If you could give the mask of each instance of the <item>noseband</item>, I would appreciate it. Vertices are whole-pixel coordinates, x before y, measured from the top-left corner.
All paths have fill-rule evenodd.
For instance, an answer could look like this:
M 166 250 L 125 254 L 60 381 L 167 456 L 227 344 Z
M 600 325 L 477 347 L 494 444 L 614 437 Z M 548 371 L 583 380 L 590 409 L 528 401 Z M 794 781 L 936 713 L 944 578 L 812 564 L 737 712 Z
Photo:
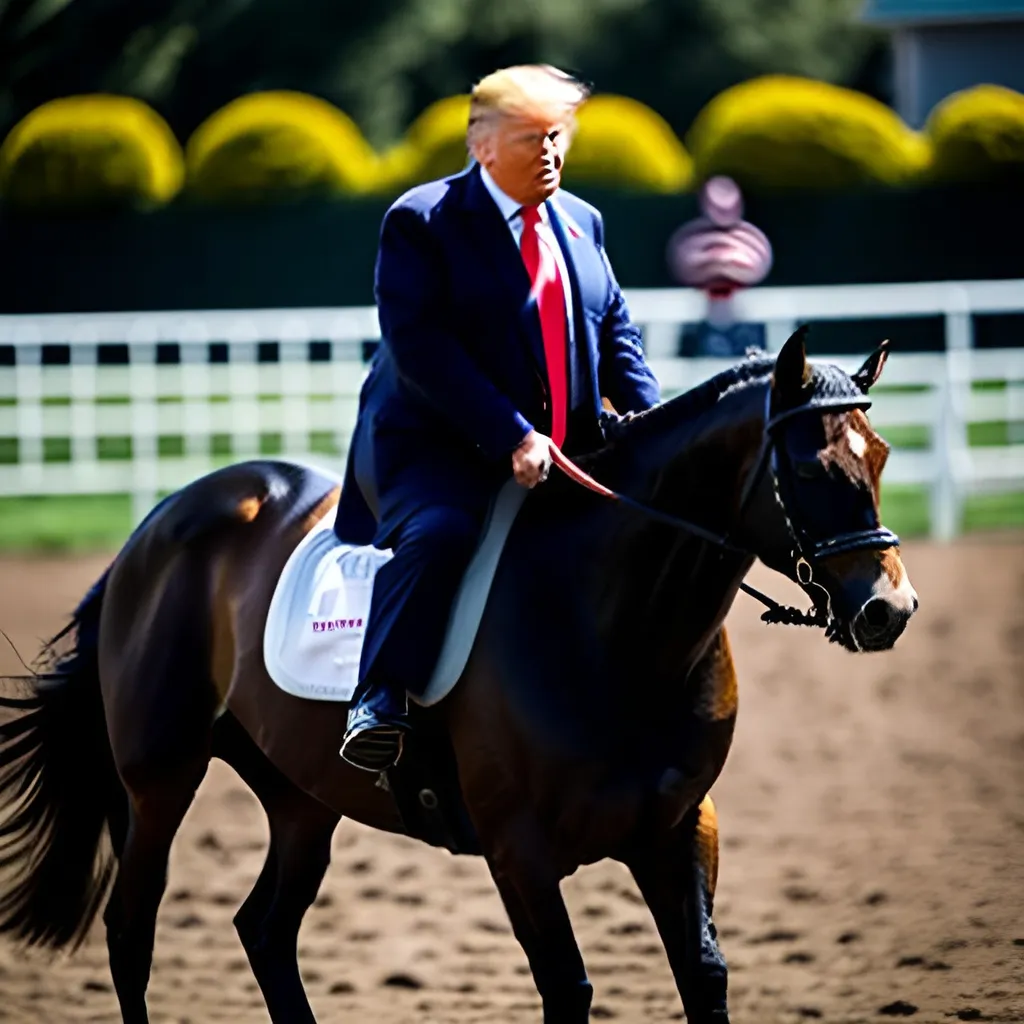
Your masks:
M 770 471 L 774 498 L 782 512 L 787 531 L 793 565 L 792 578 L 805 589 L 812 586 L 825 591 L 814 579 L 821 560 L 836 555 L 865 550 L 883 550 L 900 544 L 898 535 L 880 525 L 872 529 L 836 534 L 824 540 L 815 540 L 799 517 L 793 514 L 783 499 L 783 489 L 792 494 L 792 487 L 787 474 L 780 473 L 780 462 L 788 463 L 784 442 L 780 442 L 780 426 L 799 414 L 821 410 L 839 413 L 857 408 L 868 409 L 871 400 L 849 396 L 814 396 L 805 403 L 771 415 L 772 388 L 768 386 L 766 394 L 764 424 L 759 454 L 744 483 L 741 493 L 738 521 L 743 522 L 751 501 L 765 473 Z M 552 445 L 552 462 L 574 482 L 600 495 L 632 508 L 653 519 L 686 531 L 721 550 L 755 559 L 756 553 L 732 541 L 728 535 L 717 534 L 689 521 L 644 504 L 600 484 Z M 820 604 L 812 595 L 814 610 L 809 612 L 783 605 L 745 583 L 740 583 L 740 589 L 766 605 L 768 610 L 760 617 L 766 622 L 829 628 L 831 621 L 830 601 Z

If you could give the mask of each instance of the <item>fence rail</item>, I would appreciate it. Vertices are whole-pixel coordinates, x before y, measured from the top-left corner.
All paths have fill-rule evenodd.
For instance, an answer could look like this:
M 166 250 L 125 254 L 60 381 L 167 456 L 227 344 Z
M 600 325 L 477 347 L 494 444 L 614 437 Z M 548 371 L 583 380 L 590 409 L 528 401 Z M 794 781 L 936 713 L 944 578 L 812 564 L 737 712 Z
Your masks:
M 341 471 L 353 423 L 367 344 L 379 338 L 375 308 L 359 308 L 0 316 L 0 496 L 129 493 L 138 520 L 162 492 L 178 487 L 217 465 L 261 454 L 277 453 Z M 768 349 L 775 352 L 799 321 L 932 315 L 946 318 L 946 348 L 940 353 L 896 354 L 890 359 L 870 415 L 877 430 L 912 437 L 913 447 L 895 446 L 885 481 L 928 488 L 933 536 L 949 539 L 958 532 L 963 499 L 971 494 L 1024 490 L 1024 349 L 976 350 L 972 344 L 972 318 L 975 314 L 1024 312 L 1024 281 L 893 285 L 754 289 L 737 297 L 736 312 L 743 320 L 765 323 Z M 648 356 L 668 398 L 723 368 L 729 360 L 675 357 L 680 327 L 704 319 L 704 297 L 690 290 L 636 290 L 626 294 L 635 320 L 643 327 Z M 853 369 L 860 360 L 847 356 L 817 356 Z

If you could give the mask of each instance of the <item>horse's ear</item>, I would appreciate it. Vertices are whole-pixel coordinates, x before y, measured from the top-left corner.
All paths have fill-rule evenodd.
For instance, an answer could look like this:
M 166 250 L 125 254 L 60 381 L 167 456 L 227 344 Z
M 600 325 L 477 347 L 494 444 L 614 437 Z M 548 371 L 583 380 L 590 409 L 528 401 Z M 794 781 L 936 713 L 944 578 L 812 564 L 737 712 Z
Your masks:
M 867 394 L 869 390 L 879 380 L 889 354 L 889 342 L 886 338 L 878 347 L 865 361 L 861 367 L 853 374 L 851 379 L 863 393 Z
M 776 408 L 785 408 L 801 403 L 803 396 L 803 392 L 810 380 L 811 372 L 806 357 L 806 337 L 809 327 L 805 324 L 797 328 L 784 345 L 776 359 L 772 382 L 772 387 Z

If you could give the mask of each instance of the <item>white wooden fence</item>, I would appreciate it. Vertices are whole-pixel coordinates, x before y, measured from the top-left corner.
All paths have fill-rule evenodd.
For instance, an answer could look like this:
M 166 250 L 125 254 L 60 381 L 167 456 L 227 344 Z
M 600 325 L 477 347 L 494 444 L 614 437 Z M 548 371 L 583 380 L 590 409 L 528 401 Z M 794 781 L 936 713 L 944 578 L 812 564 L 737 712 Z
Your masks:
M 355 416 L 357 393 L 364 374 L 363 345 L 378 338 L 376 310 L 359 308 L 24 316 L 0 316 L 0 496 L 129 493 L 137 521 L 161 493 L 182 485 L 215 466 L 262 453 L 280 454 L 340 472 Z M 870 415 L 876 429 L 915 428 L 926 441 L 920 450 L 895 448 L 885 475 L 886 482 L 920 485 L 929 489 L 932 535 L 947 539 L 959 532 L 962 501 L 968 494 L 1024 490 L 1024 329 L 1020 349 L 976 350 L 972 343 L 972 314 L 1024 312 L 1024 281 L 753 289 L 736 298 L 739 318 L 765 324 L 769 351 L 776 351 L 798 322 L 902 316 L 944 316 L 946 343 L 944 352 L 892 355 Z M 718 371 L 728 360 L 674 357 L 680 325 L 704 319 L 704 297 L 690 290 L 634 290 L 626 294 L 635 320 L 643 326 L 648 354 L 667 398 Z M 1006 444 L 969 445 L 971 424 L 1007 423 Z M 854 369 L 861 358 L 813 355 Z

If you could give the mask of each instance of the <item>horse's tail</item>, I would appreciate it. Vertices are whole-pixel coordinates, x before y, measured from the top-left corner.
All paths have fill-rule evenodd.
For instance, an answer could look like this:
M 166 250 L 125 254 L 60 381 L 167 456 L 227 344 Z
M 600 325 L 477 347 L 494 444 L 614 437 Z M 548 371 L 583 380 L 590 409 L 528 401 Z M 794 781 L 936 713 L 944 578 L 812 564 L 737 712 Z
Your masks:
M 115 770 L 104 719 L 98 673 L 98 642 L 100 611 L 108 578 L 105 572 L 80 603 L 67 626 L 43 647 L 41 672 L 28 678 L 28 693 L 23 696 L 0 696 L 0 931 L 24 943 L 54 949 L 77 948 L 88 931 L 107 894 L 116 863 L 107 832 L 108 814 L 124 794 Z M 58 643 L 74 633 L 69 649 L 58 654 Z

